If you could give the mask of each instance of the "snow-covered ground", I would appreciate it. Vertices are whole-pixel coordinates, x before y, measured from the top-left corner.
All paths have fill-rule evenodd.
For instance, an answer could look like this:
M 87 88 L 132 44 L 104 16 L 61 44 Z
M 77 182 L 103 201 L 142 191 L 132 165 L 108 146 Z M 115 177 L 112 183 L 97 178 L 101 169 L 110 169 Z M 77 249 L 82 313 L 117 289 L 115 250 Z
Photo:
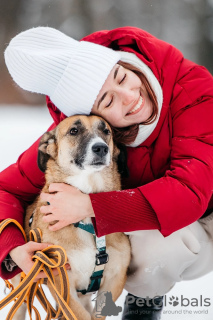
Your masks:
M 48 113 L 47 108 L 12 106 L 0 106 L 0 171 L 2 170 L 12 163 L 16 161 L 18 156 L 34 142 L 38 137 L 42 135 L 51 124 L 52 122 L 51 118 Z M 200 320 L 213 320 L 213 273 L 210 274 L 197 280 L 178 283 L 166 296 L 166 305 L 163 312 L 162 320 L 187 320 L 191 319 Z M 9 309 L 9 306 L 0 311 L 0 320 L 6 319 L 6 316 Z M 116 303 L 118 305 L 122 307 L 125 299 L 126 293 L 125 290 Z M 4 298 L 4 283 L 0 278 L 0 300 Z M 178 302 L 176 306 L 169 304 L 171 296 L 174 296 Z M 120 320 L 122 315 L 107 317 L 107 320 Z M 41 319 L 45 320 L 45 314 L 40 307 Z M 205 306 L 204 298 L 211 305 Z M 25 319 L 29 319 L 28 315 Z

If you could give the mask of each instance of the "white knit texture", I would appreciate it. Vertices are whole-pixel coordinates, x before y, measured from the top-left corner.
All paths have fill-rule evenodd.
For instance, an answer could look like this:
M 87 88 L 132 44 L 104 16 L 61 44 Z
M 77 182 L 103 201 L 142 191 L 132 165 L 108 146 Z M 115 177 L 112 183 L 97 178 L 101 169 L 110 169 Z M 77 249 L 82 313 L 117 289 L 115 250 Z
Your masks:
M 119 53 L 103 46 L 84 41 L 79 42 L 55 29 L 47 27 L 37 27 L 23 32 L 14 37 L 5 51 L 5 60 L 9 71 L 14 81 L 22 88 L 29 91 L 38 93 L 48 95 L 53 103 L 67 116 L 78 114 L 89 114 L 100 90 L 113 67 L 119 61 L 120 57 Z
M 47 27 L 38 27 L 22 32 L 12 39 L 5 52 L 5 62 L 12 77 L 17 84 L 24 89 L 33 92 L 48 95 L 53 103 L 67 116 L 78 114 L 90 114 L 93 105 L 97 96 L 114 65 L 120 60 L 127 62 L 135 66 L 145 75 L 156 95 L 158 103 L 158 113 L 157 118 L 151 125 L 140 125 L 138 134 L 135 141 L 129 146 L 134 147 L 138 146 L 148 138 L 155 128 L 159 119 L 162 106 L 163 98 L 161 86 L 152 72 L 135 54 L 126 52 L 116 51 L 100 45 L 84 41 L 79 42 L 55 29 Z
M 151 134 L 154 130 L 158 122 L 160 115 L 162 107 L 163 101 L 163 94 L 162 89 L 157 79 L 150 68 L 141 60 L 133 53 L 119 51 L 119 52 L 121 56 L 121 61 L 128 63 L 134 66 L 143 73 L 146 77 L 156 96 L 158 104 L 158 113 L 156 118 L 154 122 L 148 125 L 140 125 L 138 134 L 134 142 L 129 145 L 131 147 L 136 147 L 138 146 L 146 140 Z

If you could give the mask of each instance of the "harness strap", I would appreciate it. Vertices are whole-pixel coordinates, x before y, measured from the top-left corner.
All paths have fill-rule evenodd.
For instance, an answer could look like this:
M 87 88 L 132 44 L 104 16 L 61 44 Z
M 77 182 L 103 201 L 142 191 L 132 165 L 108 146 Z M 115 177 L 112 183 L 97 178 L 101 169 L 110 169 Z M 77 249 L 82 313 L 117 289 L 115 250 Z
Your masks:
M 65 265 L 67 258 L 65 250 L 59 246 L 53 245 L 41 251 L 37 251 L 32 258 L 35 262 L 29 273 L 26 275 L 22 272 L 22 278 L 18 286 L 14 290 L 8 280 L 5 281 L 6 286 L 12 288 L 12 292 L 1 301 L 0 302 L 0 310 L 12 301 L 15 301 L 7 316 L 6 320 L 12 320 L 15 313 L 22 303 L 26 301 L 30 318 L 32 320 L 31 314 L 33 309 L 37 320 L 41 320 L 38 310 L 33 305 L 34 298 L 37 297 L 47 313 L 46 320 L 55 319 L 62 315 L 62 313 L 67 320 L 78 320 L 68 305 L 69 301 L 69 282 Z M 57 311 L 50 304 L 45 295 L 41 286 L 44 280 L 40 278 L 35 284 L 34 280 L 40 271 L 44 271 L 55 292 L 59 307 Z M 21 225 L 15 219 L 5 219 L 0 225 L 0 234 L 9 223 L 13 223 L 21 230 L 26 242 L 27 240 L 26 235 Z M 41 232 L 39 229 L 30 230 L 30 240 L 41 242 Z M 55 280 L 51 268 L 57 268 L 61 282 L 60 292 L 56 289 Z
M 95 292 L 99 290 L 101 284 L 101 280 L 103 276 L 105 265 L 108 261 L 108 255 L 106 252 L 106 243 L 105 236 L 99 237 L 97 237 L 92 223 L 86 224 L 82 221 L 80 221 L 76 223 L 75 222 L 74 226 L 79 228 L 92 234 L 95 242 L 96 248 L 98 252 L 96 255 L 95 266 L 92 274 L 90 278 L 90 282 L 87 289 L 80 290 L 76 290 L 84 295 L 91 292 Z

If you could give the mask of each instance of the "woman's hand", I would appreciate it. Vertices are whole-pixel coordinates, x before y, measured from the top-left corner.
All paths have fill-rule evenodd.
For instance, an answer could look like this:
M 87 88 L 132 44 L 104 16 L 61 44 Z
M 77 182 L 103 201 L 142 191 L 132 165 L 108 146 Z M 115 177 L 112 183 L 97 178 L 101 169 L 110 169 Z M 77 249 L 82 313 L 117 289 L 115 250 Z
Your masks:
M 49 192 L 51 193 L 56 192 L 53 194 L 45 193 L 41 193 L 40 197 L 42 201 L 49 202 L 49 205 L 43 206 L 40 209 L 41 213 L 45 214 L 43 218 L 43 222 L 50 223 L 57 220 L 58 222 L 48 228 L 52 231 L 56 231 L 70 224 L 78 222 L 83 219 L 87 217 L 95 217 L 94 213 L 90 199 L 89 195 L 83 193 L 78 189 L 72 186 L 62 183 L 52 183 L 49 187 Z
M 39 243 L 31 241 L 21 246 L 19 246 L 11 250 L 9 253 L 12 259 L 25 274 L 28 274 L 34 264 L 34 262 L 32 259 L 33 254 L 34 256 L 35 251 L 41 251 L 51 245 L 52 244 L 44 243 Z M 46 278 L 46 274 L 44 272 L 40 272 L 37 276 L 34 281 L 36 281 L 40 278 Z M 58 273 L 57 269 L 52 269 L 54 275 L 57 275 Z M 69 264 L 66 264 L 66 269 L 71 269 Z

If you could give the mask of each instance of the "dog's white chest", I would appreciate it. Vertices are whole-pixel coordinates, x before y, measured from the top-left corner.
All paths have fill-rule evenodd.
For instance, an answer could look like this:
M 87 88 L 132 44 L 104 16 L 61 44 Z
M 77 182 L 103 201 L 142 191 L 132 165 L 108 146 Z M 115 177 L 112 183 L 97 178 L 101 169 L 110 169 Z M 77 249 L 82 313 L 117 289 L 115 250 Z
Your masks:
M 95 243 L 93 234 L 79 228 L 75 228 L 75 239 L 73 243 L 73 241 L 69 242 L 69 237 L 67 232 L 65 234 L 62 230 L 56 231 L 59 235 L 54 240 L 49 238 L 49 234 L 44 232 L 42 242 L 51 242 L 57 245 L 61 245 L 63 242 L 63 247 L 66 251 L 68 262 L 71 267 L 71 271 L 68 270 L 68 274 L 70 283 L 74 283 L 78 290 L 87 289 L 90 282 L 90 278 L 95 268 L 95 264 L 96 254 L 98 251 Z M 89 218 L 83 220 L 86 223 L 91 223 L 91 219 Z M 69 226 L 67 227 L 68 231 Z M 72 232 L 72 230 L 69 231 Z
M 71 279 L 74 275 L 77 286 L 77 288 L 81 290 L 83 289 L 87 289 L 89 285 L 90 279 L 95 267 L 95 259 L 97 251 L 93 237 L 93 235 L 81 229 L 78 229 L 78 236 L 81 241 L 81 249 L 77 248 L 76 251 L 73 247 L 70 251 L 68 247 L 67 251 L 66 249 L 68 261 L 70 263 L 71 267 Z
M 104 186 L 105 188 L 103 177 L 98 172 L 91 174 L 89 171 L 89 174 L 86 170 L 82 170 L 82 173 L 78 174 L 78 176 L 71 176 L 66 178 L 65 181 L 66 183 L 71 185 L 77 188 L 82 191 L 82 192 L 87 194 L 91 193 L 97 192 L 105 191 L 104 190 Z

